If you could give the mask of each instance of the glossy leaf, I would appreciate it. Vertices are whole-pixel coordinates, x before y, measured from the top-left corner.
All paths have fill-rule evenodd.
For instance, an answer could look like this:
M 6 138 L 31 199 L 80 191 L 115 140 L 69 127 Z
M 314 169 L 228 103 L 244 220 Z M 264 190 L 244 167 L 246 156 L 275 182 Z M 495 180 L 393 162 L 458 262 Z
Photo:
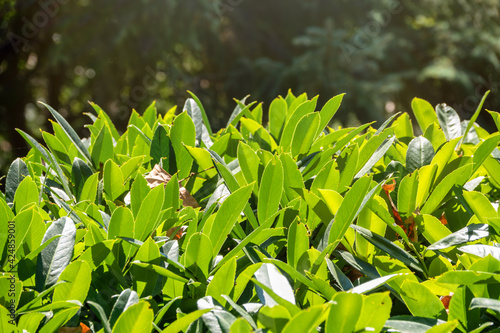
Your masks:
M 10 165 L 5 184 L 5 191 L 6 199 L 7 203 L 14 203 L 14 196 L 19 185 L 25 177 L 29 176 L 29 172 L 26 163 L 22 159 L 18 158 Z
M 460 118 L 456 112 L 453 108 L 443 103 L 436 105 L 436 112 L 439 124 L 445 135 L 447 142 L 453 139 L 458 138 L 462 135 Z
M 438 250 L 445 249 L 449 247 L 458 245 L 478 240 L 487 237 L 491 235 L 490 226 L 486 224 L 472 224 L 459 230 L 447 236 L 432 244 L 427 248 L 430 250 Z
M 122 291 L 113 306 L 110 316 L 109 321 L 109 326 L 113 327 L 120 315 L 127 309 L 131 306 L 139 302 L 139 298 L 137 292 L 130 289 L 127 289 Z
M 430 141 L 421 136 L 414 139 L 409 143 L 407 152 L 406 157 L 406 167 L 409 172 L 413 172 L 418 169 L 426 165 L 430 164 L 434 156 L 434 149 Z
M 351 225 L 351 227 L 364 237 L 371 243 L 375 246 L 388 254 L 393 257 L 401 261 L 410 267 L 420 272 L 424 272 L 423 271 L 420 264 L 418 260 L 409 253 L 391 242 L 385 238 L 376 234 L 375 234 L 368 230 L 361 227 L 355 225 Z
M 43 105 L 48 109 L 62 128 L 66 134 L 79 151 L 84 157 L 89 165 L 92 165 L 92 159 L 90 153 L 69 123 L 55 110 L 50 106 L 42 102 L 39 102 Z
M 67 217 L 63 217 L 53 222 L 44 235 L 42 242 L 44 242 L 54 236 L 60 235 L 61 237 L 54 239 L 40 254 L 37 262 L 36 277 L 36 286 L 38 291 L 40 292 L 54 285 L 63 271 L 69 264 L 72 257 L 76 234 L 76 229 L 73 221 Z

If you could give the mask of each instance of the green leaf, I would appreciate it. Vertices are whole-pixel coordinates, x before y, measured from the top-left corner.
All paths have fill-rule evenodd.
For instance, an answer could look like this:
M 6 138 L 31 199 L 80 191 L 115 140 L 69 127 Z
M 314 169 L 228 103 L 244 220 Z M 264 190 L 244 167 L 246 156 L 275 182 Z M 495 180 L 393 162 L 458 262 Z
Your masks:
M 405 316 L 394 316 L 387 320 L 385 324 L 385 328 L 392 328 L 398 332 L 405 333 L 425 333 L 434 326 L 440 324 L 444 323 L 444 321 L 437 319 L 431 318 L 427 318 L 411 316 L 403 315 Z
M 110 327 L 113 327 L 116 321 L 123 312 L 131 306 L 139 302 L 139 298 L 137 292 L 130 289 L 126 289 L 122 291 L 114 304 L 110 315 L 109 322 Z
M 490 113 L 498 130 L 499 132 L 500 130 L 500 113 L 493 111 L 486 110 Z
M 239 318 L 244 320 L 251 325 L 251 328 L 257 329 L 257 325 L 253 319 L 250 315 L 244 308 L 233 301 L 229 296 L 225 295 L 221 295 L 231 306 L 236 312 L 244 318 Z M 232 332 L 232 327 L 231 330 Z
M 364 205 L 370 198 L 365 197 L 368 192 L 372 179 L 371 177 L 363 177 L 356 181 L 344 198 L 339 208 L 337 213 L 327 229 L 329 231 L 328 238 L 328 244 L 333 244 L 337 245 L 348 230 L 349 226 L 359 213 Z M 371 190 L 369 194 L 373 195 L 375 191 Z M 377 189 L 378 187 L 373 188 Z
M 490 226 L 486 224 L 471 224 L 449 235 L 430 245 L 427 249 L 430 250 L 440 250 L 445 249 L 449 247 L 466 243 L 478 240 L 487 237 L 491 235 Z
M 420 136 L 415 138 L 409 143 L 406 156 L 406 167 L 407 171 L 411 173 L 420 168 L 426 165 L 430 164 L 434 156 L 434 149 L 430 141 L 424 137 Z
M 236 271 L 236 259 L 237 258 L 233 257 L 223 265 L 219 269 L 214 276 L 207 287 L 206 296 L 211 296 L 224 306 L 225 300 L 221 295 L 229 295 L 234 287 L 234 283 Z
M 338 110 L 345 94 L 344 93 L 333 97 L 324 105 L 320 112 L 320 123 L 316 133 L 314 137 L 319 137 L 320 133 L 324 131 Z
M 159 125 L 156 129 L 154 133 L 150 148 L 151 164 L 153 166 L 157 164 L 161 164 L 162 158 L 167 158 L 170 162 L 170 159 L 175 159 L 175 154 L 173 151 L 173 147 L 165 129 L 163 125 Z
M 120 166 L 120 170 L 122 171 L 123 178 L 126 183 L 128 181 L 130 177 L 135 176 L 134 172 L 138 170 L 142 165 L 145 162 L 143 162 L 147 157 L 144 155 L 139 156 L 133 157 L 129 159 Z
M 366 151 L 367 146 L 363 147 L 361 151 L 360 150 L 360 155 L 358 161 L 358 167 L 362 165 L 358 172 L 354 177 L 354 179 L 358 179 L 368 173 L 371 169 L 386 153 L 392 145 L 396 137 L 394 136 L 390 136 L 382 142 L 374 152 L 370 150 Z M 368 161 L 364 162 L 367 155 L 369 156 Z M 385 137 L 382 134 L 381 137 Z M 374 142 L 378 142 L 378 140 Z
M 495 218 L 498 216 L 497 212 L 493 206 L 485 195 L 479 192 L 471 191 L 464 191 L 462 194 L 469 207 L 477 217 L 481 223 L 487 223 L 487 218 Z
M 5 332 L 16 332 L 17 330 L 15 320 L 11 320 L 10 314 L 11 315 L 10 309 L 5 308 L 4 306 L 0 305 L 0 331 Z
M 77 134 L 68 122 L 55 110 L 50 106 L 42 102 L 39 102 L 43 105 L 48 109 L 59 124 L 63 130 L 69 138 L 86 160 L 87 164 L 92 166 L 92 158 L 89 152 Z
M 339 286 L 342 291 L 347 291 L 353 288 L 353 284 L 352 283 L 347 276 L 343 273 L 341 269 L 328 258 L 326 258 L 327 266 L 330 272 Z
M 436 122 L 429 125 L 425 131 L 423 135 L 424 137 L 430 141 L 435 151 L 437 151 L 442 145 L 446 143 L 446 139 L 445 135 Z
M 135 238 L 141 241 L 145 241 L 152 232 L 156 229 L 163 205 L 164 199 L 164 192 L 163 186 L 157 186 L 149 192 L 149 193 L 145 198 L 139 209 L 135 222 Z
M 285 201 L 281 204 L 285 204 L 294 199 L 300 196 L 295 189 L 304 189 L 304 183 L 300 172 L 295 161 L 293 159 L 289 153 L 283 153 L 279 156 L 282 163 L 283 169 L 283 190 L 282 199 Z
M 304 223 L 299 223 L 296 219 L 290 226 L 288 232 L 288 244 L 293 245 L 288 247 L 287 252 L 287 261 L 293 268 L 297 268 L 297 266 L 299 259 L 309 248 L 309 239 L 308 235 L 307 230 Z
M 358 294 L 352 294 L 340 292 L 334 296 L 326 323 L 326 333 L 349 333 L 354 332 L 362 310 L 363 302 L 362 296 Z
M 218 254 L 231 230 L 233 229 L 244 207 L 245 207 L 252 192 L 253 184 L 250 184 L 234 192 L 225 199 L 216 215 L 210 231 L 208 235 L 212 245 L 213 255 L 214 258 Z
M 69 188 L 68 181 L 63 172 L 59 164 L 56 160 L 52 153 L 51 153 L 45 148 L 39 144 L 36 140 L 26 133 L 21 130 L 16 129 L 30 145 L 34 149 L 39 152 L 46 163 L 54 170 L 62 185 L 66 194 L 70 197 L 73 195 Z
M 451 234 L 451 231 L 440 221 L 435 217 L 431 215 L 424 214 L 416 217 L 415 220 L 418 229 L 427 240 L 431 244 L 435 243 Z
M 388 254 L 394 258 L 399 260 L 408 266 L 420 272 L 424 272 L 423 271 L 419 262 L 416 258 L 409 253 L 383 237 L 373 233 L 365 228 L 360 227 L 356 225 L 351 225 L 351 227 L 364 237 L 371 243 L 375 246 Z
M 450 333 L 454 332 L 455 328 L 457 328 L 459 324 L 458 320 L 454 320 L 444 323 L 443 323 L 433 327 L 426 331 L 426 333 Z
M 425 166 L 418 170 L 418 185 L 416 201 L 416 207 L 422 207 L 422 204 L 424 204 L 429 194 L 433 184 L 438 167 L 435 163 L 431 165 Z
M 283 330 L 282 333 L 306 332 L 310 332 L 315 331 L 319 324 L 325 320 L 329 309 L 328 305 L 316 305 L 303 310 L 292 318 L 286 325 Z
M 422 132 L 425 132 L 428 126 L 434 122 L 438 121 L 436 114 L 431 104 L 425 100 L 415 97 L 412 101 L 411 106 L 418 123 Z
M 463 134 L 463 137 L 466 138 L 470 130 L 478 117 L 481 110 L 486 99 L 490 92 L 490 90 L 488 90 L 483 96 L 475 112 L 472 117 L 471 117 L 465 130 Z
M 268 229 L 273 224 L 275 217 L 282 213 L 286 212 L 286 210 L 281 210 L 277 212 L 272 216 L 264 223 L 259 226 L 234 247 L 229 253 L 225 255 L 221 261 L 217 265 L 218 268 L 231 258 L 235 256 L 241 252 L 243 248 L 251 242 L 260 243 L 256 239 L 263 235 L 274 232 L 277 229 Z M 264 241 L 271 236 L 265 236 Z
M 161 266 L 156 265 L 147 263 L 143 263 L 135 261 L 131 263 L 133 264 L 131 265 L 136 266 L 143 268 L 147 270 L 153 271 L 158 274 L 166 277 L 170 279 L 178 281 L 183 283 L 187 283 L 188 281 L 187 279 L 175 273 L 170 269 L 167 269 Z
M 229 332 L 231 326 L 237 318 L 235 317 L 210 296 L 207 296 L 197 300 L 197 305 L 199 310 L 209 309 L 210 311 L 202 315 L 202 319 L 205 325 L 209 330 L 211 332 Z
M 195 146 L 199 148 L 202 142 L 209 148 L 213 145 L 210 135 L 206 126 L 204 123 L 204 120 L 202 112 L 198 104 L 192 98 L 188 98 L 185 103 L 183 110 L 186 110 L 188 114 L 191 118 L 195 126 L 196 137 Z
M 474 296 L 471 290 L 466 286 L 459 286 L 455 291 L 450 301 L 449 307 L 449 311 L 448 320 L 458 320 L 460 323 L 459 329 L 464 332 L 471 332 L 475 329 L 479 327 L 481 322 L 481 310 L 476 308 L 477 309 L 470 309 L 469 307 Z M 450 273 L 461 273 L 459 272 L 447 272 Z M 462 273 L 468 273 L 467 271 Z
M 258 186 L 259 182 L 259 170 L 260 160 L 257 155 L 257 154 L 250 146 L 246 144 L 241 140 L 238 145 L 237 154 L 239 164 L 246 182 L 249 184 L 253 182 Z
M 32 208 L 24 210 L 13 218 L 15 237 L 15 248 L 9 247 L 7 252 L 10 254 L 15 253 L 15 258 L 21 258 L 30 254 L 40 246 L 46 227 L 41 215 L 32 206 Z M 3 229 L 7 231 L 7 228 Z
M 138 303 L 131 306 L 124 312 L 120 316 L 116 322 L 112 332 L 127 333 L 140 333 L 142 332 L 147 333 L 151 332 L 153 319 L 154 315 L 153 311 L 150 307 L 150 305 L 147 301 L 143 301 Z
M 83 188 L 85 183 L 93 173 L 91 168 L 82 160 L 75 156 L 72 166 L 71 179 L 74 185 L 74 193 L 78 203 L 81 197 Z
M 320 121 L 320 117 L 319 113 L 315 112 L 307 114 L 300 119 L 297 125 L 291 144 L 291 148 L 292 156 L 296 157 L 299 155 L 306 154 L 310 149 L 313 143 L 317 137 L 316 134 L 318 130 Z
M 210 240 L 205 234 L 199 233 L 194 233 L 188 241 L 188 242 L 184 256 L 184 266 L 196 276 L 201 281 L 206 281 L 213 256 L 213 249 L 212 244 Z
M 487 284 L 498 284 L 500 281 L 500 274 L 486 272 L 464 271 L 449 271 L 437 278 L 437 283 L 451 284 L 464 285 Z
M 363 297 L 363 305 L 361 313 L 359 317 L 363 319 L 358 321 L 355 330 L 356 332 L 365 331 L 369 331 L 368 328 L 372 331 L 378 332 L 381 331 L 385 323 L 390 315 L 392 302 L 389 293 L 375 293 L 368 296 Z
M 47 323 L 43 325 L 39 332 L 42 333 L 50 333 L 54 332 L 58 329 L 60 328 L 66 323 L 73 317 L 75 316 L 79 309 L 80 308 L 76 306 L 71 308 L 62 310 L 57 312 Z
M 151 129 L 153 129 L 155 125 L 156 119 L 157 121 L 157 116 L 156 101 L 153 101 L 147 108 L 144 112 L 142 116 L 144 120 L 148 125 Z
M 455 185 L 462 186 L 465 184 L 472 174 L 472 164 L 467 164 L 455 170 L 446 176 L 435 188 L 425 203 L 421 210 L 421 214 L 430 214 L 434 212 L 439 206 L 445 197 L 449 192 Z
M 95 173 L 88 178 L 87 179 L 84 184 L 79 198 L 80 201 L 84 201 L 95 202 L 98 186 L 99 181 L 98 176 L 99 178 L 99 173 Z
M 22 159 L 18 158 L 12 162 L 8 171 L 5 186 L 5 191 L 6 199 L 7 203 L 14 203 L 14 196 L 18 187 L 25 177 L 29 176 L 29 172 L 26 163 Z
M 178 177 L 181 179 L 188 177 L 189 173 L 190 173 L 193 160 L 189 153 L 185 148 L 184 145 L 195 146 L 196 134 L 195 126 L 192 120 L 189 116 L 186 111 L 185 111 L 178 115 L 175 119 L 170 130 L 170 139 L 175 152 L 176 162 L 178 169 Z
M 126 207 L 119 207 L 113 211 L 109 224 L 108 231 L 108 239 L 114 239 L 118 237 L 125 237 L 134 238 L 134 218 L 132 214 L 131 210 Z
M 412 123 L 408 114 L 409 113 L 404 113 L 397 119 L 396 119 L 391 127 L 399 141 L 404 142 L 402 143 L 407 144 L 411 141 L 410 140 L 414 138 L 413 129 Z
M 290 148 L 293 138 L 293 137 L 296 132 L 297 125 L 302 118 L 304 116 L 314 111 L 317 101 L 318 97 L 315 97 L 313 100 L 307 101 L 301 104 L 294 110 L 288 109 L 293 112 L 287 120 L 286 124 L 284 128 L 283 133 L 280 139 L 280 145 L 284 151 L 288 151 Z
M 104 310 L 100 304 L 92 301 L 87 301 L 87 302 L 92 310 L 97 316 L 100 320 L 103 326 L 103 327 L 105 333 L 110 333 L 112 332 L 109 323 L 108 319 Z
M 245 105 L 245 101 L 250 96 L 248 95 L 239 100 L 233 97 L 233 99 L 236 103 L 236 105 L 232 112 L 226 125 L 226 128 L 229 128 L 232 124 L 232 126 L 236 127 L 238 123 L 242 116 L 247 116 L 253 119 L 250 114 L 249 109 L 252 105 L 256 103 L 257 102 L 253 102 L 247 105 Z
M 57 281 L 60 275 L 70 262 L 72 257 L 76 234 L 76 229 L 73 221 L 67 217 L 62 217 L 51 224 L 48 228 L 43 238 L 42 243 L 56 235 L 61 235 L 61 237 L 54 239 L 40 254 L 37 261 L 36 280 L 36 288 L 40 293 L 47 288 L 53 286 Z
M 201 102 L 197 96 L 195 94 L 188 90 L 188 92 L 196 102 L 201 112 L 201 113 L 203 120 L 204 123 L 208 131 L 209 135 L 213 135 L 213 134 L 208 118 L 205 110 Z
M 248 142 L 256 142 L 260 148 L 271 152 L 276 150 L 278 146 L 267 130 L 260 124 L 255 121 L 251 119 L 245 118 L 241 118 L 242 130 L 246 130 L 252 134 L 252 138 Z
M 116 200 L 125 190 L 123 175 L 120 169 L 116 163 L 111 159 L 110 159 L 105 162 L 103 174 L 104 190 L 109 196 L 112 201 Z
M 244 333 L 251 332 L 252 328 L 257 329 L 257 326 L 253 327 L 248 323 L 248 321 L 241 317 L 238 317 L 233 323 L 230 328 L 230 332 L 233 333 Z
M 373 279 L 367 282 L 365 282 L 352 288 L 353 289 L 348 290 L 348 292 L 358 294 L 363 294 L 371 291 L 385 284 L 400 274 L 390 274 L 392 275 L 388 275 Z
M 408 218 L 416 209 L 416 204 L 417 192 L 418 188 L 417 173 L 413 173 L 408 175 L 404 177 L 400 184 L 398 191 L 398 199 L 397 204 L 398 212 L 404 217 Z
M 475 173 L 486 160 L 498 145 L 500 141 L 500 134 L 495 134 L 484 141 L 480 144 L 474 153 L 472 159 L 474 166 L 472 172 Z
M 430 318 L 438 318 L 446 310 L 439 298 L 428 289 L 428 288 L 421 284 L 410 280 L 403 281 L 401 288 L 401 296 L 413 316 L 418 316 Z
M 257 209 L 258 217 L 260 224 L 264 223 L 268 218 L 278 210 L 283 188 L 283 166 L 279 158 L 273 158 L 266 166 L 263 173 L 259 190 L 259 197 Z
M 493 246 L 480 244 L 476 244 L 474 245 L 468 245 L 457 248 L 462 252 L 472 254 L 482 258 L 486 257 L 489 255 L 496 259 L 500 261 L 500 248 Z
M 291 318 L 291 314 L 289 312 L 285 307 L 280 305 L 274 306 L 264 306 L 259 309 L 258 316 L 258 321 L 260 325 L 274 332 L 281 332 L 285 326 Z
M 57 286 L 54 291 L 53 300 L 54 302 L 59 301 L 77 300 L 83 303 L 87 296 L 91 281 L 91 270 L 89 265 L 84 261 L 74 261 L 66 267 L 59 277 L 58 281 L 66 281 L 69 283 L 62 284 Z
M 439 124 L 445 135 L 447 141 L 458 138 L 462 136 L 461 124 L 459 116 L 453 108 L 443 103 L 436 105 L 436 112 Z
M 351 150 L 350 146 L 346 147 L 342 152 L 339 157 L 336 161 L 338 164 L 340 171 L 340 177 L 339 181 L 338 192 L 341 193 L 345 192 L 351 184 L 356 173 L 358 163 L 359 155 L 359 148 L 357 144 Z
M 473 298 L 470 304 L 470 309 L 481 308 L 485 308 L 493 310 L 497 312 L 500 312 L 500 300 L 488 298 Z
M 229 190 L 229 191 L 233 192 L 241 188 L 236 179 L 227 166 L 218 154 L 213 151 L 208 150 L 212 157 L 215 166 L 217 171 L 224 180 L 224 182 Z M 256 229 L 259 225 L 254 215 L 250 206 L 246 205 L 243 211 L 253 228 Z
M 279 142 L 283 131 L 286 119 L 288 106 L 285 100 L 281 96 L 275 99 L 274 99 L 270 106 L 269 111 L 269 131 L 276 141 Z
M 31 204 L 37 204 L 39 199 L 39 194 L 37 186 L 29 175 L 22 180 L 17 189 L 14 198 L 14 206 L 17 213 L 21 212 L 23 208 Z
M 29 313 L 21 316 L 19 320 L 18 327 L 18 329 L 26 330 L 28 332 L 36 332 L 42 319 L 44 319 L 45 315 L 41 313 L 40 313 L 32 312 L 34 313 Z M 4 330 L 4 332 L 8 332 L 8 330 Z M 2 329 L 1 326 L 0 329 Z
M 340 174 L 338 169 L 336 169 L 336 161 L 332 160 L 327 162 L 314 179 L 311 185 L 311 191 L 316 194 L 320 196 L 320 189 L 327 189 L 337 191 L 340 179 Z M 302 186 L 304 186 L 301 180 Z M 293 186 L 296 188 L 298 186 Z
M 286 306 L 289 311 L 290 305 L 295 306 L 295 298 L 293 290 L 285 276 L 273 265 L 269 263 L 264 263 L 254 274 L 255 278 L 259 283 L 256 289 L 257 295 L 263 304 L 271 306 L 280 304 Z M 273 296 L 266 292 L 270 289 L 276 296 Z M 282 299 L 289 305 L 284 305 L 277 297 Z M 262 286 L 268 287 L 263 289 Z
M 99 166 L 100 163 L 105 163 L 109 159 L 113 158 L 113 139 L 109 130 L 107 126 L 103 126 L 100 131 L 92 145 L 92 149 L 91 156 L 95 166 Z
M 160 332 L 165 333 L 175 333 L 183 331 L 187 329 L 189 325 L 196 321 L 199 318 L 203 315 L 211 311 L 211 309 L 202 309 L 200 310 L 196 310 L 192 312 L 181 317 L 170 324 L 162 331 Z

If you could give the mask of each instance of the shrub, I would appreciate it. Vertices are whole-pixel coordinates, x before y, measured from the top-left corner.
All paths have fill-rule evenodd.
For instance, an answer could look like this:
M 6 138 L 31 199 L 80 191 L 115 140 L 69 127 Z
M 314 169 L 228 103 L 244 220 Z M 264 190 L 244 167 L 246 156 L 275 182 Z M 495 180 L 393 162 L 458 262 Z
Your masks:
M 341 105 L 343 95 L 334 96 L 320 111 L 315 111 L 317 98 L 309 99 L 306 94 L 295 96 L 290 91 L 285 98 L 279 97 L 269 106 L 269 123 L 263 126 L 263 105 L 239 101 L 225 128 L 213 134 L 201 102 L 193 95 L 178 116 L 173 108 L 164 115 L 158 114 L 154 103 L 141 115 L 133 110 L 126 130 L 121 136 L 104 111 L 92 103 L 97 114 L 91 116 L 90 137 L 82 140 L 60 114 L 46 104 L 54 119 L 53 134 L 42 132 L 46 148 L 23 131 L 18 131 L 32 147 L 27 157 L 13 161 L 6 178 L 6 191 L 0 195 L 0 221 L 3 232 L 0 241 L 2 271 L 0 305 L 2 331 L 55 332 L 62 327 L 81 327 L 85 330 L 112 332 L 205 332 L 246 332 L 250 331 L 297 332 L 325 331 L 332 332 L 390 331 L 437 332 L 499 330 L 500 292 L 499 202 L 500 176 L 500 133 L 490 134 L 475 124 L 486 94 L 471 121 L 461 121 L 453 109 L 442 103 L 434 108 L 427 102 L 415 97 L 411 106 L 423 135 L 415 136 L 409 114 L 396 114 L 375 129 L 372 122 L 356 128 L 331 129 L 327 126 Z M 490 112 L 496 124 L 500 129 L 500 113 Z

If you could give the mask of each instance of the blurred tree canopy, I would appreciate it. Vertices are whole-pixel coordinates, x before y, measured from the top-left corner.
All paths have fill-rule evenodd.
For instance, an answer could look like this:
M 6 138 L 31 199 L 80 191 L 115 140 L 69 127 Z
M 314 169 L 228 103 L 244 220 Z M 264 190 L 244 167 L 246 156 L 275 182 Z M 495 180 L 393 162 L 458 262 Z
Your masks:
M 483 93 L 489 88 L 492 92 L 484 107 L 498 110 L 500 103 L 500 3 L 496 0 L 467 1 L 433 0 L 410 1 L 400 0 L 341 0 L 331 1 L 309 0 L 104 0 L 0 0 L 0 168 L 3 174 L 14 156 L 26 154 L 27 146 L 14 128 L 20 128 L 39 136 L 38 128 L 46 128 L 48 113 L 37 105 L 37 100 L 45 101 L 57 109 L 77 128 L 83 128 L 85 112 L 90 112 L 89 99 L 103 107 L 122 128 L 132 107 L 141 112 L 155 99 L 161 112 L 174 105 L 183 105 L 187 88 L 199 96 L 204 104 L 215 128 L 221 127 L 234 106 L 232 97 L 241 98 L 250 92 L 252 99 L 269 104 L 273 98 L 290 88 L 296 93 L 320 94 L 320 103 L 338 93 L 347 92 L 339 118 L 341 122 L 384 120 L 390 111 L 408 110 L 412 98 L 416 96 L 429 100 L 433 104 L 445 102 L 453 106 L 465 120 L 472 115 Z

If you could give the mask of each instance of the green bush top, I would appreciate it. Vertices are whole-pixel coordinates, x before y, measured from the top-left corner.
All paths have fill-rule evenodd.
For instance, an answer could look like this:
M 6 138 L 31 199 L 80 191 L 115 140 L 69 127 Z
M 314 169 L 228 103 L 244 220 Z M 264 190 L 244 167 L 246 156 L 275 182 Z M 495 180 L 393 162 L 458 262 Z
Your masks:
M 360 332 L 364 331 L 459 332 L 500 331 L 500 253 L 499 240 L 500 133 L 489 133 L 475 123 L 486 95 L 469 121 L 461 121 L 456 112 L 444 103 L 433 108 L 427 101 L 415 97 L 411 107 L 423 135 L 415 136 L 409 114 L 397 113 L 377 128 L 372 122 L 356 128 L 328 128 L 340 105 L 344 94 L 333 97 L 317 112 L 317 97 L 310 99 L 304 94 L 295 97 L 290 91 L 285 98 L 278 97 L 270 105 L 265 125 L 262 104 L 239 101 L 225 128 L 214 134 L 201 102 L 192 94 L 179 115 L 172 108 L 163 116 L 158 114 L 154 103 L 141 115 L 133 110 L 126 131 L 120 134 L 104 111 L 93 103 L 89 138 L 81 139 L 59 113 L 46 104 L 54 118 L 53 133 L 42 132 L 45 147 L 23 131 L 18 131 L 33 148 L 25 158 L 13 161 L 5 181 L 6 191 L 0 194 L 0 224 L 3 230 L 0 236 L 1 263 L 0 290 L 1 331 L 56 332 L 62 327 L 78 327 L 95 332 L 253 332 Z M 499 129 L 500 113 L 489 111 Z

